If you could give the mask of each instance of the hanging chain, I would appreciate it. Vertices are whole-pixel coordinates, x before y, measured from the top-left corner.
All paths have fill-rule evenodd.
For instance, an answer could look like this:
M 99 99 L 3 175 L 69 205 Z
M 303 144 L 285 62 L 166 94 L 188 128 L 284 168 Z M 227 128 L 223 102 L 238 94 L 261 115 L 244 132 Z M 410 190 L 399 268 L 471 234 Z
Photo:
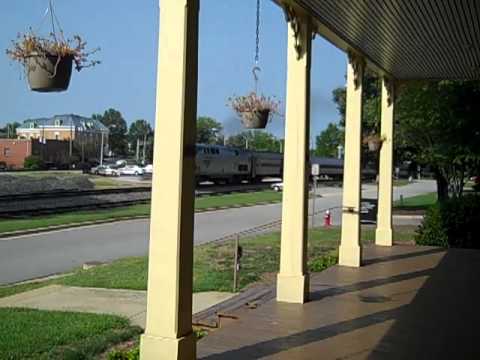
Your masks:
M 257 4 L 256 23 L 256 46 L 255 59 L 255 63 L 257 66 L 259 61 L 260 43 L 260 0 L 257 0 Z
M 257 4 L 256 23 L 256 39 L 255 60 L 255 64 L 252 70 L 253 76 L 254 76 L 255 88 L 255 93 L 257 93 L 258 89 L 258 77 L 257 72 L 262 70 L 259 68 L 258 64 L 259 62 L 260 46 L 260 2 L 262 0 L 257 0 Z
M 51 0 L 49 0 L 49 9 L 51 21 L 52 31 L 52 35 L 54 38 L 56 42 L 57 40 L 56 36 L 55 23 L 55 19 L 53 7 L 53 1 Z

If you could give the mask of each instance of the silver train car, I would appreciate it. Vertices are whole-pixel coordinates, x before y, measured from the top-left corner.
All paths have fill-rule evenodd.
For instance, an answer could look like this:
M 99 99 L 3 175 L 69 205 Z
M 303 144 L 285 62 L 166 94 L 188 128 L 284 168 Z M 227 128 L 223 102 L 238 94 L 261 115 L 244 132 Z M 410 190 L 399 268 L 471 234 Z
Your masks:
M 268 177 L 283 178 L 283 154 L 271 152 L 251 151 L 231 147 L 216 145 L 210 145 L 198 144 L 196 147 L 196 180 L 198 183 L 206 181 L 211 181 L 217 183 L 240 183 L 243 181 L 256 182 Z M 343 177 L 343 159 L 338 159 L 312 156 L 310 159 L 311 165 L 318 164 L 320 169 L 320 178 L 339 180 Z
M 267 152 L 257 152 L 217 145 L 208 145 L 198 144 L 196 147 L 196 178 L 197 182 L 209 181 L 225 183 L 240 183 L 244 181 L 254 182 L 259 181 L 266 177 L 281 177 L 283 174 L 283 158 L 282 154 Z

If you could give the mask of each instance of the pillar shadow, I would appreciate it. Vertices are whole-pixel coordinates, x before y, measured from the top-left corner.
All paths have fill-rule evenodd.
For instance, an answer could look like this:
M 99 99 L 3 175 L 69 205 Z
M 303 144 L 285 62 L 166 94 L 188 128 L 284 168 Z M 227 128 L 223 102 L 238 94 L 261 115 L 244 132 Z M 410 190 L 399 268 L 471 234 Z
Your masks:
M 434 248 L 421 251 L 416 251 L 409 253 L 393 255 L 379 257 L 368 259 L 363 260 L 363 265 L 366 266 L 374 264 L 393 261 L 400 260 L 417 257 L 430 255 L 444 252 L 448 251 L 444 248 Z
M 394 283 L 409 280 L 420 277 L 428 276 L 432 274 L 432 269 L 425 269 L 427 270 L 422 270 L 408 273 L 404 273 L 388 277 L 365 281 L 363 281 L 348 285 L 344 286 L 338 286 L 330 288 L 323 290 L 315 291 L 311 292 L 309 297 L 310 301 L 317 301 L 325 298 L 368 289 L 371 288 Z
M 369 351 L 368 360 L 388 359 L 443 360 L 475 360 L 480 359 L 480 352 L 478 326 L 480 322 L 480 289 L 478 282 L 480 271 L 480 251 L 465 251 L 450 249 L 435 268 L 403 274 L 387 278 L 367 281 L 338 288 L 315 292 L 314 301 L 329 296 L 410 279 L 420 276 L 429 276 L 411 303 L 389 310 L 378 312 L 354 319 L 340 322 L 265 341 L 205 357 L 206 360 L 232 359 L 254 359 L 273 355 L 287 350 L 323 340 L 394 319 L 392 327 Z

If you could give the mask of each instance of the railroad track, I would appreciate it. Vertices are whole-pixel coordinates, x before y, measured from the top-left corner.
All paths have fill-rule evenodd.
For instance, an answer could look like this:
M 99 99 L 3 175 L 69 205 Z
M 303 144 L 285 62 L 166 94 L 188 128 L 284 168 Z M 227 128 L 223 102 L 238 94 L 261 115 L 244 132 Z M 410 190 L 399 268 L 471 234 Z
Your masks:
M 113 208 L 148 203 L 151 197 L 151 187 L 132 187 L 130 188 L 122 188 L 104 189 L 80 191 L 59 191 L 19 194 L 0 195 L 0 218 L 15 218 L 58 213 L 69 212 L 79 210 L 91 210 Z M 197 197 L 244 192 L 250 192 L 263 190 L 269 187 L 269 184 L 247 184 L 243 185 L 222 187 L 216 186 L 203 186 L 196 190 Z
M 74 197 L 96 196 L 100 195 L 123 194 L 143 192 L 150 192 L 152 187 L 132 187 L 130 188 L 119 188 L 105 189 L 83 190 L 67 190 L 45 192 L 41 192 L 18 194 L 0 195 L 0 204 L 11 202 L 26 200 L 27 201 L 32 200 L 57 198 Z

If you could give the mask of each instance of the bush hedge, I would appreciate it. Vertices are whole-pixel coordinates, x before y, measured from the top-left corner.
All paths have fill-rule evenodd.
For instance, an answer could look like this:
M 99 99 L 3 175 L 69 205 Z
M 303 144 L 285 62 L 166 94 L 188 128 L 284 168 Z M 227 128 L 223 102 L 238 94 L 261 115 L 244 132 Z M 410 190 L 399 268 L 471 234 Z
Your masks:
M 34 170 L 41 170 L 45 168 L 45 164 L 41 157 L 34 155 L 33 155 L 26 157 L 24 160 L 24 167 L 25 169 Z
M 417 232 L 416 241 L 417 245 L 425 245 L 447 247 L 470 248 L 480 249 L 480 239 L 476 239 L 480 233 L 480 196 L 476 195 L 469 195 L 458 198 L 453 198 L 435 205 L 429 208 L 422 224 Z

